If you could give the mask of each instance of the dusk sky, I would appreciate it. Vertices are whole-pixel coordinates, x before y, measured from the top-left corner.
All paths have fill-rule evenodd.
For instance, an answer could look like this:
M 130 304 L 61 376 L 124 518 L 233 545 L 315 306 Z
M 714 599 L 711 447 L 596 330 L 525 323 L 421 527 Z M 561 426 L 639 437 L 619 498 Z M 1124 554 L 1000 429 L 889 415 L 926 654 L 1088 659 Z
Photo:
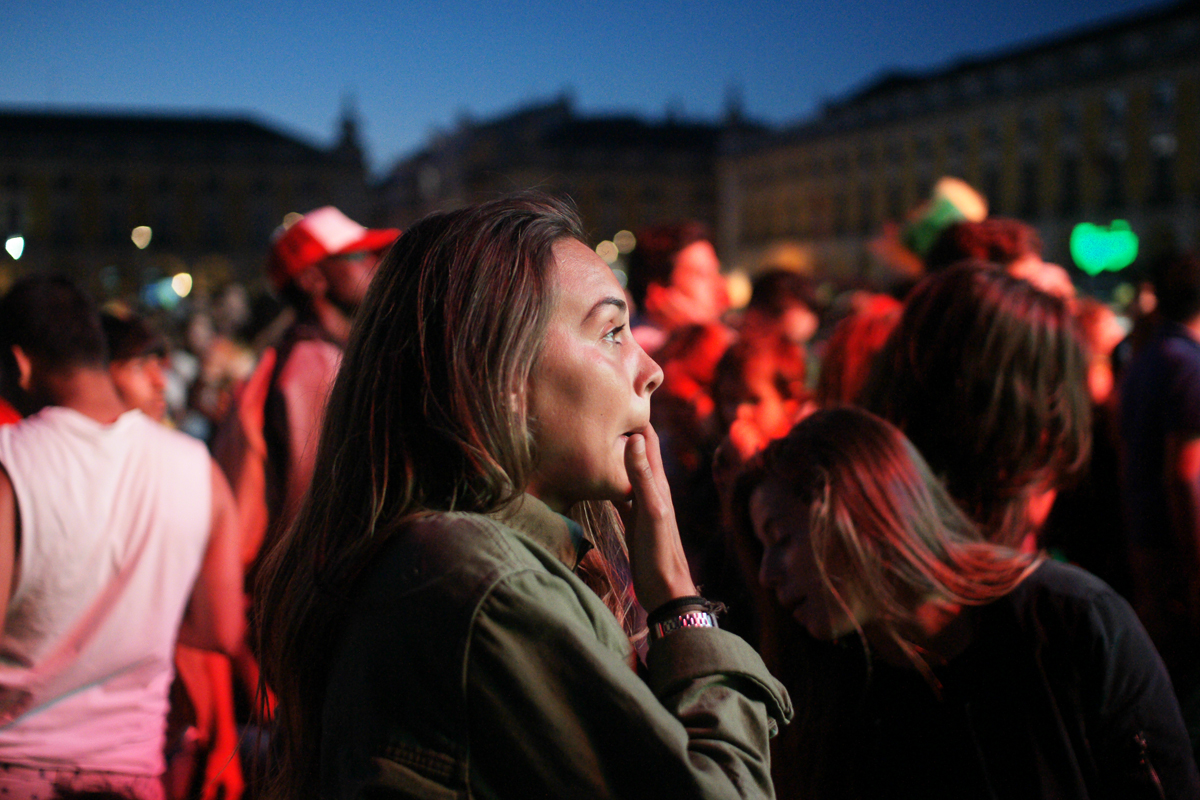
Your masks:
M 463 115 L 483 120 L 569 91 L 581 113 L 631 113 L 662 120 L 670 107 L 682 119 L 713 120 L 721 115 L 728 87 L 739 87 L 746 115 L 775 126 L 795 122 L 816 111 L 823 100 L 838 98 L 892 69 L 924 70 L 1027 43 L 1162 4 L 1145 0 L 981 0 L 967 4 L 916 0 L 817 2 L 626 2 L 620 0 L 424 3 L 362 0 L 338 3 L 197 0 L 182 4 L 129 0 L 9 0 L 0 19 L 0 106 L 13 108 L 243 114 L 322 146 L 333 142 L 344 97 L 353 96 L 370 165 L 378 172 L 422 146 L 431 133 L 452 128 Z

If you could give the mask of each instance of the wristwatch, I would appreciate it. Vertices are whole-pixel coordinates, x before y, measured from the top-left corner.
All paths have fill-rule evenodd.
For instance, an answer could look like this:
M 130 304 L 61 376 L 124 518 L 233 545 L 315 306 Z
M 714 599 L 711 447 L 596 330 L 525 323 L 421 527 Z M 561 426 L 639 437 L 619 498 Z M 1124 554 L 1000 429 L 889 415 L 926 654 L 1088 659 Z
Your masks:
M 653 640 L 660 639 L 673 632 L 682 628 L 719 628 L 715 615 L 705 610 L 696 609 L 683 612 L 666 618 L 649 626 L 650 635 Z

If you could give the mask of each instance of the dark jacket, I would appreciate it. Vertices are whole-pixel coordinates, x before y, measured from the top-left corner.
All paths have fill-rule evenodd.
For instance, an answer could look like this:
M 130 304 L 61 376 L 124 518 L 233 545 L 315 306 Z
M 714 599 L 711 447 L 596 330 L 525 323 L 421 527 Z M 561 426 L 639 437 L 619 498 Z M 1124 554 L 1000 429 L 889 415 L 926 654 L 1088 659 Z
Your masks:
M 973 639 L 965 651 L 934 670 L 938 689 L 914 670 L 867 658 L 856 640 L 834 643 L 795 638 L 805 652 L 787 685 L 797 696 L 816 697 L 799 737 L 786 734 L 775 754 L 782 768 L 796 763 L 798 771 L 780 779 L 779 795 L 812 798 L 1084 798 L 1200 798 L 1200 781 L 1176 699 L 1162 663 L 1129 605 L 1106 585 L 1083 570 L 1047 561 L 1007 596 L 973 611 Z M 817 682 L 813 694 L 799 686 L 807 676 Z

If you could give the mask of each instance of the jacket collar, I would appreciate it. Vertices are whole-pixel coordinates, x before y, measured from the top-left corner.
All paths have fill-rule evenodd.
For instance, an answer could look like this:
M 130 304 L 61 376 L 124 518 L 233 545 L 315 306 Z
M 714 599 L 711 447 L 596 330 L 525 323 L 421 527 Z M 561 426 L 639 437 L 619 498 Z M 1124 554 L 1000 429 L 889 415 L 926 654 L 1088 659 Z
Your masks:
M 551 553 L 573 571 L 592 546 L 585 537 L 583 529 L 579 524 L 553 511 L 543 502 L 531 495 L 524 494 L 510 505 L 491 516 L 528 537 Z

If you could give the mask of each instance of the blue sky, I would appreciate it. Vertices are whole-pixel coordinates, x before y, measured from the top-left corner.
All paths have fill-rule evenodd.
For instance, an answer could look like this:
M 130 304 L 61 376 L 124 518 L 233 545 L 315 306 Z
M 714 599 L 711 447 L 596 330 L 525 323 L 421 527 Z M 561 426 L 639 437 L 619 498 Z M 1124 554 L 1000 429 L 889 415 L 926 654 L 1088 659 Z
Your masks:
M 888 69 L 927 69 L 968 56 L 992 52 L 1163 4 L 1144 0 L 1059 0 L 1051 3 L 981 0 L 967 4 L 916 0 L 843 0 L 839 2 L 627 2 L 623 0 L 538 0 L 522 3 L 450 0 L 435 3 L 368 0 L 341 3 L 198 0 L 184 4 L 127 0 L 16 0 L 0 16 L 0 107 L 247 113 L 268 124 L 323 145 L 333 141 L 344 97 L 353 95 L 369 160 L 377 172 L 422 145 L 432 132 L 451 128 L 464 115 L 485 119 L 568 90 L 583 113 L 636 113 L 662 119 L 669 107 L 685 118 L 714 119 L 721 113 L 729 86 L 738 86 L 748 115 L 777 126 L 796 121 L 818 109 L 822 100 L 842 96 Z

